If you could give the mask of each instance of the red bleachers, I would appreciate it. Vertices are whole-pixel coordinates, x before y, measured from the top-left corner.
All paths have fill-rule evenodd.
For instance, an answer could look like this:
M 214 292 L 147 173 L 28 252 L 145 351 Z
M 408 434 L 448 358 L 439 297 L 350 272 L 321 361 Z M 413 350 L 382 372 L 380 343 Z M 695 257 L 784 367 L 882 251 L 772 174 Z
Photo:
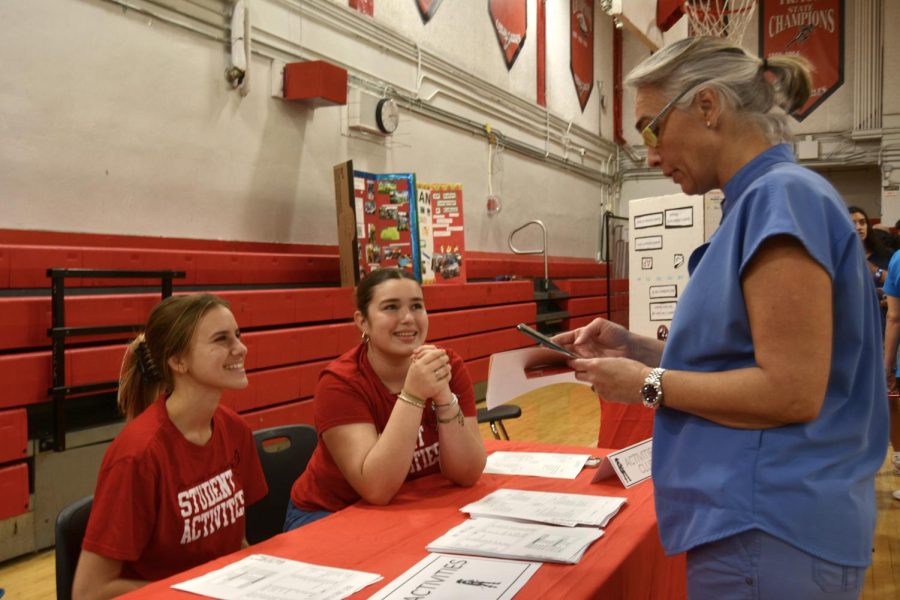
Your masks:
M 186 279 L 174 281 L 176 294 L 181 286 L 235 286 L 214 291 L 230 302 L 249 349 L 247 364 L 250 384 L 246 390 L 225 392 L 223 402 L 241 413 L 253 429 L 298 422 L 313 423 L 312 396 L 320 371 L 335 357 L 359 342 L 359 333 L 351 319 L 354 309 L 352 290 L 335 286 L 339 278 L 337 251 L 335 247 L 228 242 L 0 230 L 0 290 L 49 290 L 48 267 L 66 267 L 185 271 Z M 536 307 L 531 277 L 543 277 L 543 262 L 540 258 L 471 251 L 467 256 L 469 280 L 524 278 L 511 281 L 475 281 L 427 286 L 423 289 L 430 317 L 429 339 L 462 355 L 474 383 L 486 381 L 490 354 L 532 344 L 513 328 L 519 322 L 535 323 Z M 28 510 L 27 440 L 27 408 L 46 402 L 51 381 L 50 341 L 47 332 L 51 325 L 49 294 L 36 292 L 30 295 L 0 295 L 0 498 L 0 519 Z M 571 316 L 563 325 L 576 328 L 606 311 L 606 266 L 587 259 L 551 258 L 550 276 L 571 297 L 561 303 Z M 66 326 L 92 326 L 141 323 L 159 298 L 158 293 L 134 292 L 115 294 L 105 292 L 66 296 Z M 117 379 L 125 343 L 124 338 L 71 339 L 77 345 L 66 351 L 66 385 L 77 385 Z M 158 281 L 70 280 L 71 287 L 154 286 Z M 627 313 L 627 281 L 612 283 L 612 310 Z M 250 284 L 269 286 L 273 289 L 239 289 Z M 298 283 L 316 287 L 277 288 Z
M 270 284 L 324 283 L 339 284 L 339 258 L 335 255 L 268 253 L 245 253 L 124 248 L 57 247 L 0 245 L 0 285 L 12 289 L 32 289 L 49 287 L 50 281 L 46 273 L 48 264 L 58 268 L 83 268 L 129 270 L 157 270 L 166 269 L 184 271 L 187 276 L 179 281 L 179 285 Z M 84 279 L 66 282 L 73 287 L 93 287 L 105 285 L 146 285 L 153 281 Z
M 544 278 L 544 265 L 542 257 L 527 255 L 512 255 L 508 253 L 478 252 L 467 252 L 466 256 L 467 266 L 467 276 L 469 280 L 492 279 L 498 276 L 508 276 L 512 275 L 520 277 L 539 278 Z M 607 272 L 606 265 L 589 259 L 557 257 L 550 257 L 548 261 L 548 271 L 551 279 L 577 278 L 605 278 Z

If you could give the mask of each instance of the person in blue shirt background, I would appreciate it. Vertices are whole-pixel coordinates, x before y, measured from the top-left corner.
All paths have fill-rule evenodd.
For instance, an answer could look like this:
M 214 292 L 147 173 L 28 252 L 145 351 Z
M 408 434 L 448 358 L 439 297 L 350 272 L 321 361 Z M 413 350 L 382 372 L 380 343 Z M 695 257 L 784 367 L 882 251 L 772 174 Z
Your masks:
M 553 338 L 585 358 L 569 360 L 579 380 L 591 383 L 605 400 L 655 407 L 652 466 L 660 537 L 668 554 L 687 552 L 688 594 L 691 599 L 765 598 L 772 599 L 857 598 L 871 556 L 876 517 L 874 478 L 886 455 L 887 413 L 879 307 L 863 249 L 841 197 L 825 179 L 797 164 L 791 151 L 788 113 L 806 103 L 812 86 L 806 61 L 794 55 L 758 58 L 720 38 L 698 37 L 678 41 L 647 58 L 631 72 L 626 83 L 636 88 L 635 115 L 647 148 L 648 165 L 659 168 L 689 195 L 721 188 L 724 192 L 721 227 L 687 261 L 692 276 L 679 301 L 666 343 L 636 334 L 603 319 Z
M 884 289 L 888 304 L 884 344 L 884 363 L 889 394 L 890 424 L 890 438 L 893 449 L 892 460 L 893 471 L 894 475 L 900 476 L 900 396 L 896 375 L 898 352 L 898 345 L 900 345 L 900 252 L 896 252 L 889 263 Z M 895 499 L 900 500 L 900 490 L 895 490 L 892 495 Z

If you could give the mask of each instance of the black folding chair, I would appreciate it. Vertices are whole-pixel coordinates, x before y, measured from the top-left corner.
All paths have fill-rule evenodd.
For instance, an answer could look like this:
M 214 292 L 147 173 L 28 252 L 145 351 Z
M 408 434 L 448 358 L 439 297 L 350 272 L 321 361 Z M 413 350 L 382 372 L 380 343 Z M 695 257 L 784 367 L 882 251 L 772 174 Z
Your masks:
M 246 532 L 248 541 L 252 544 L 262 541 L 282 532 L 292 485 L 305 469 L 317 445 L 317 434 L 314 426 L 303 424 L 276 427 L 255 431 L 254 436 L 257 450 L 269 489 L 267 496 L 247 509 L 247 517 Z
M 503 424 L 503 420 L 519 418 L 521 415 L 521 409 L 518 405 L 512 404 L 504 404 L 490 409 L 481 408 L 477 410 L 477 421 L 479 424 L 484 423 L 489 423 L 490 428 L 495 439 L 500 440 L 502 439 L 509 440 L 508 434 Z
M 55 540 L 56 584 L 57 600 L 71 600 L 74 577 L 81 551 L 81 546 L 85 533 L 92 506 L 93 495 L 83 498 L 63 508 L 58 515 L 55 526 Z

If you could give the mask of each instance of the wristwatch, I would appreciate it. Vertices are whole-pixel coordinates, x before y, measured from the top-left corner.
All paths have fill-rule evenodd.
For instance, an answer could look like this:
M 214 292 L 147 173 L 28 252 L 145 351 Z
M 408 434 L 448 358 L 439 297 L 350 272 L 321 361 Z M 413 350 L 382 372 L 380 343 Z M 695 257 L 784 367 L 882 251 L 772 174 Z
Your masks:
M 662 374 L 666 371 L 662 368 L 654 368 L 645 379 L 641 390 L 641 394 L 643 401 L 643 405 L 648 408 L 656 409 L 663 404 Z

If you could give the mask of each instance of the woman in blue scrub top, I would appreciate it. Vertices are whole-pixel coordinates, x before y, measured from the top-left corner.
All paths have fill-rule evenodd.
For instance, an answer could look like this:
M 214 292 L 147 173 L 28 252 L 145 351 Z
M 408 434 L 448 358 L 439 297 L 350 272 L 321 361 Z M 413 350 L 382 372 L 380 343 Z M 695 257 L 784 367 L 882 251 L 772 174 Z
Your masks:
M 689 257 L 690 280 L 679 302 L 666 343 L 640 336 L 603 319 L 554 338 L 586 358 L 570 361 L 580 380 L 591 383 L 605 400 L 644 404 L 655 409 L 652 467 L 660 534 L 667 553 L 687 552 L 689 597 L 693 599 L 762 598 L 857 598 L 871 555 L 876 516 L 874 477 L 885 458 L 888 419 L 879 309 L 865 255 L 841 197 L 826 180 L 796 163 L 791 147 L 788 114 L 806 103 L 812 85 L 805 60 L 791 56 L 773 56 L 764 61 L 718 38 L 699 37 L 679 41 L 652 55 L 630 73 L 627 83 L 636 89 L 637 128 L 646 142 L 648 165 L 659 168 L 689 195 L 723 189 L 722 222 L 715 234 Z

